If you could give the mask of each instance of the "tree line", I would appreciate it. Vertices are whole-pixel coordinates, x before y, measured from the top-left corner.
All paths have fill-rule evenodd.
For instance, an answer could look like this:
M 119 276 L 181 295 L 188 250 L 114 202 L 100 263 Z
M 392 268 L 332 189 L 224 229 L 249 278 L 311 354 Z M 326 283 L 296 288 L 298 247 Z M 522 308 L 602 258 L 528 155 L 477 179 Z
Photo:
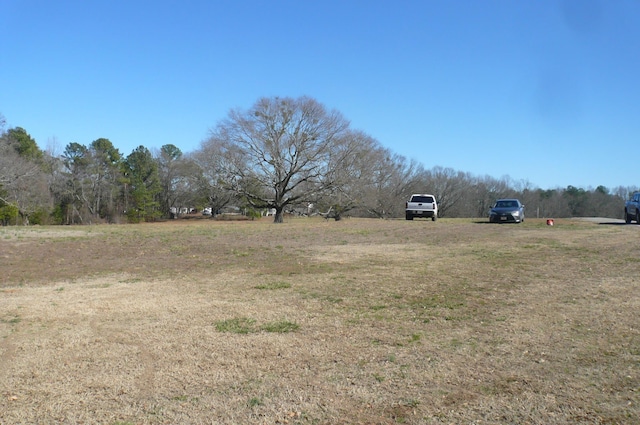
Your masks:
M 212 129 L 208 138 L 193 152 L 185 153 L 171 143 L 153 151 L 141 145 L 125 157 L 107 138 L 99 138 L 86 145 L 75 142 L 67 144 L 62 153 L 42 149 L 23 127 L 6 128 L 6 119 L 0 114 L 0 223 L 5 224 L 76 224 L 154 221 L 172 216 L 186 208 L 199 210 L 210 208 L 213 213 L 232 206 L 250 215 L 258 215 L 267 210 L 274 211 L 274 222 L 281 223 L 286 213 L 322 214 L 338 220 L 347 215 L 360 217 L 403 218 L 405 202 L 412 193 L 431 193 L 438 199 L 440 217 L 485 217 L 496 198 L 517 197 L 526 205 L 528 217 L 561 217 L 598 216 L 621 218 L 624 202 L 637 187 L 583 189 L 574 186 L 543 190 L 523 181 L 513 181 L 508 177 L 475 176 L 464 172 L 438 166 L 426 170 L 423 164 L 396 154 L 362 131 L 353 129 L 339 111 L 331 110 L 310 97 L 290 98 L 261 98 L 249 109 L 234 109 Z

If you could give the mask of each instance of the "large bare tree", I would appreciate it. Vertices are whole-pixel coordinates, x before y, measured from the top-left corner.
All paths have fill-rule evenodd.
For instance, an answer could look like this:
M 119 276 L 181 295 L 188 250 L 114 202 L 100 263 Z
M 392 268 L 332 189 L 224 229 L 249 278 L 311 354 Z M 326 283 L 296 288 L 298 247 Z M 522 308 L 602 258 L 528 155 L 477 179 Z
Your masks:
M 335 167 L 340 167 L 342 163 L 340 156 L 343 151 L 335 148 L 342 142 L 342 137 L 349 127 L 348 121 L 337 111 L 329 111 L 320 103 L 310 97 L 290 98 L 260 98 L 249 110 L 232 110 L 227 119 L 221 122 L 212 132 L 207 144 L 217 145 L 223 159 L 220 163 L 223 169 L 225 185 L 242 197 L 254 208 L 271 208 L 275 210 L 274 223 L 283 222 L 283 212 L 288 205 L 295 205 L 335 186 Z

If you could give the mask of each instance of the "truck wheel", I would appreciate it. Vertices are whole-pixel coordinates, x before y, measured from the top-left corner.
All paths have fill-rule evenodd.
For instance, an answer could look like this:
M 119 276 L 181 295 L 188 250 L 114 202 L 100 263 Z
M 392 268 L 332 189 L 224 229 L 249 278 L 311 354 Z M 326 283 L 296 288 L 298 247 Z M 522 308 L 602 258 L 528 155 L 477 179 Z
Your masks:
M 437 220 L 437 216 L 435 215 L 433 216 L 432 217 L 432 221 L 436 221 Z
M 625 222 L 626 224 L 630 224 L 631 222 L 631 217 L 629 215 L 627 210 L 625 209 L 624 213 L 625 217 Z
M 640 226 L 640 211 L 636 210 L 635 221 L 636 219 L 636 224 L 639 224 Z
M 409 214 L 406 214 L 406 220 L 413 220 L 413 215 Z

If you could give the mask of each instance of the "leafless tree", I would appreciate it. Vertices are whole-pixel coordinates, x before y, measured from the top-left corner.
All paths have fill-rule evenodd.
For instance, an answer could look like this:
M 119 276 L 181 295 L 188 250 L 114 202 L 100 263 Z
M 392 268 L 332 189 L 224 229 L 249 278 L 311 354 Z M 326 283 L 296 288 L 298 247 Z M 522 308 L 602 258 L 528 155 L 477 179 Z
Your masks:
M 160 182 L 162 189 L 160 193 L 160 207 L 163 215 L 168 215 L 172 207 L 178 208 L 183 207 L 201 207 L 198 197 L 198 183 L 200 179 L 200 170 L 194 160 L 190 156 L 182 154 L 181 150 L 173 144 L 163 145 L 161 149 L 154 152 L 154 156 L 158 164 L 158 171 Z
M 318 192 L 315 198 L 310 200 L 316 205 L 320 212 L 324 211 L 325 216 L 340 220 L 343 215 L 354 209 L 365 207 L 368 198 L 367 192 L 373 183 L 374 175 L 372 164 L 376 161 L 380 145 L 375 139 L 360 131 L 346 131 L 335 145 L 330 156 L 330 161 L 336 161 L 329 164 L 328 169 L 333 186 L 322 192 Z M 309 191 L 304 187 L 302 191 Z
M 420 177 L 425 172 L 421 165 L 413 160 L 409 161 L 403 156 L 395 154 L 385 148 L 381 148 L 375 151 L 375 155 L 368 166 L 373 174 L 373 180 L 366 194 L 366 207 L 368 212 L 374 216 L 382 218 L 399 217 L 403 215 L 406 201 L 414 191 L 418 190 Z
M 225 183 L 227 168 L 220 144 L 206 140 L 199 149 L 189 155 L 189 159 L 197 169 L 196 174 L 197 178 L 195 183 L 197 194 L 203 205 L 211 208 L 214 216 L 218 211 L 231 203 L 235 198 L 235 193 L 230 190 Z
M 274 222 L 281 224 L 285 207 L 316 197 L 319 193 L 335 187 L 333 167 L 341 167 L 341 159 L 335 157 L 337 147 L 350 124 L 338 111 L 329 111 L 316 100 L 307 97 L 295 98 L 261 98 L 248 111 L 232 110 L 227 118 L 215 128 L 206 144 L 219 151 L 222 157 L 220 161 L 224 185 L 246 200 L 253 208 L 275 208 Z
M 618 186 L 613 190 L 613 194 L 618 197 L 620 202 L 623 202 L 631 198 L 632 195 L 636 192 L 640 190 L 639 186 Z
M 41 208 L 45 208 L 50 206 L 51 200 L 46 176 L 42 168 L 42 164 L 20 156 L 12 146 L 0 140 L 0 189 L 0 200 L 4 203 L 16 206 L 25 224 L 28 224 L 28 216 Z
M 445 216 L 459 203 L 464 199 L 465 195 L 471 186 L 471 178 L 468 174 L 448 168 L 437 166 L 425 172 L 424 181 L 424 186 L 428 188 L 430 193 L 436 196 L 438 203 L 438 215 Z

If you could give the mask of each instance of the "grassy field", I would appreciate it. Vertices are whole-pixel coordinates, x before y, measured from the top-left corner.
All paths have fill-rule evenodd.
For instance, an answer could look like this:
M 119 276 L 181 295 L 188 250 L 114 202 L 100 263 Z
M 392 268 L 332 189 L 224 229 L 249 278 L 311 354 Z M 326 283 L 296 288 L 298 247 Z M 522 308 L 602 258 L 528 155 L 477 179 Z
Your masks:
M 640 226 L 556 219 L 554 227 L 533 219 L 518 225 L 496 225 L 465 219 L 426 221 L 348 219 L 338 222 L 296 217 L 276 226 L 270 220 L 244 221 L 185 220 L 151 224 L 62 227 L 0 227 L 0 424 L 637 424 L 640 417 Z

